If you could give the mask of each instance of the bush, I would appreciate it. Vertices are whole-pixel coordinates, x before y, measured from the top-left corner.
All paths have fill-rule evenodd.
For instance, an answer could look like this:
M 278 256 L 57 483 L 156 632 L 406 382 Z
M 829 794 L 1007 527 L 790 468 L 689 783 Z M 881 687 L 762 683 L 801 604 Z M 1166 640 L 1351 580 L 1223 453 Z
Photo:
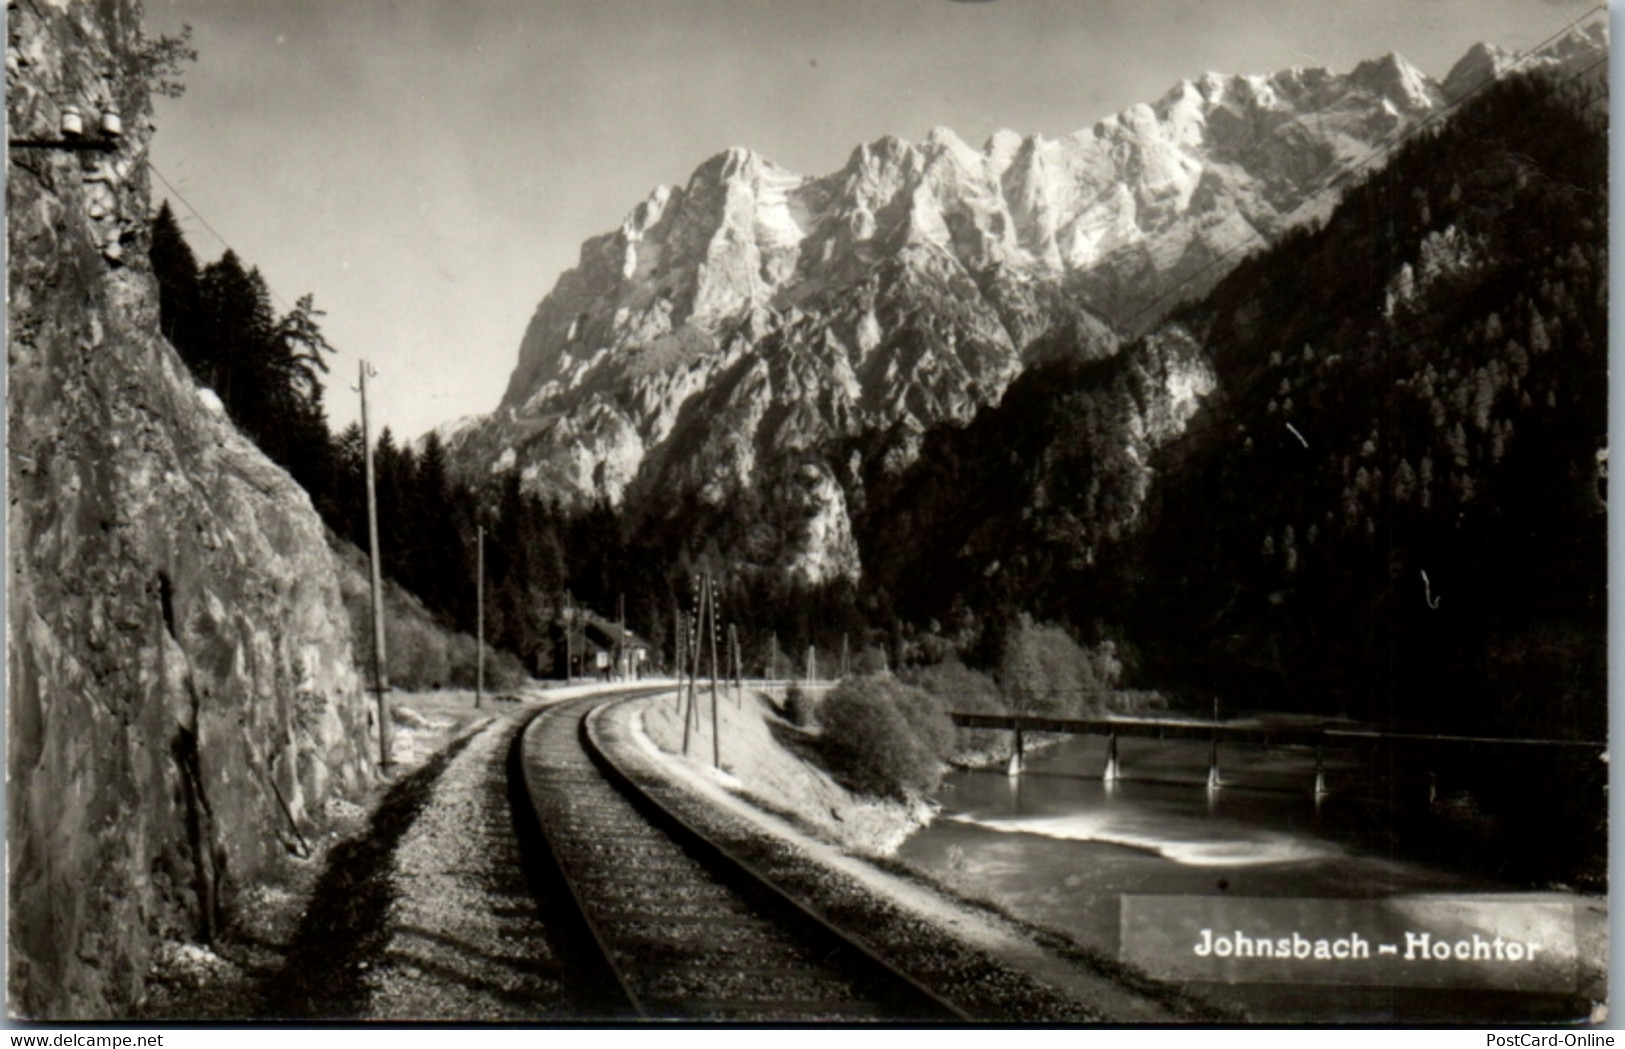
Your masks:
M 478 646 L 475 639 L 466 634 L 448 634 L 448 686 L 460 688 L 475 688 L 479 670 L 477 659 Z M 511 653 L 485 645 L 484 686 L 487 691 L 515 689 L 527 682 L 529 677 L 519 659 Z
M 954 753 L 956 742 L 956 731 L 947 706 L 939 699 L 919 689 L 888 677 L 883 679 L 886 691 L 918 740 L 940 759 L 946 759 Z
M 432 621 L 419 606 L 391 591 L 385 604 L 386 660 L 390 685 L 401 690 L 416 691 L 444 688 L 474 688 L 477 676 L 477 643 L 473 637 L 449 630 Z M 353 649 L 358 670 L 370 688 L 372 631 L 370 601 L 367 591 L 359 589 L 345 593 L 344 602 L 351 622 Z M 530 679 L 517 658 L 510 653 L 486 646 L 485 683 L 488 690 L 513 689 Z
M 787 688 L 785 709 L 787 718 L 797 726 L 804 729 L 812 728 L 816 720 L 817 705 L 816 698 L 797 683 L 791 682 Z
M 825 696 L 818 715 L 823 727 L 821 747 L 831 768 L 860 792 L 904 799 L 932 791 L 940 781 L 941 765 L 935 745 L 939 738 L 936 726 L 947 723 L 950 740 L 952 731 L 944 713 L 929 696 L 883 675 L 845 680 Z M 917 720 L 922 730 L 917 730 L 910 718 Z
M 955 658 L 950 658 L 934 665 L 908 668 L 899 675 L 901 680 L 925 691 L 938 699 L 947 710 L 974 713 L 1004 713 L 1005 709 L 998 685 L 987 675 L 967 668 Z
M 968 668 L 951 656 L 947 660 L 930 666 L 908 668 L 900 676 L 901 680 L 930 694 L 945 712 L 988 713 L 1005 713 L 1005 706 L 996 683 L 986 675 Z M 1009 735 L 999 730 L 955 729 L 954 753 L 963 754 L 969 751 L 985 751 L 996 746 Z
M 999 680 L 1012 712 L 1066 717 L 1100 714 L 1123 672 L 1112 641 L 1103 641 L 1091 651 L 1083 648 L 1062 629 L 1052 624 L 1034 624 L 1024 613 L 1007 635 L 999 667 Z
M 884 673 L 889 669 L 887 656 L 882 648 L 870 646 L 862 649 L 853 660 L 853 666 L 855 674 L 862 675 Z

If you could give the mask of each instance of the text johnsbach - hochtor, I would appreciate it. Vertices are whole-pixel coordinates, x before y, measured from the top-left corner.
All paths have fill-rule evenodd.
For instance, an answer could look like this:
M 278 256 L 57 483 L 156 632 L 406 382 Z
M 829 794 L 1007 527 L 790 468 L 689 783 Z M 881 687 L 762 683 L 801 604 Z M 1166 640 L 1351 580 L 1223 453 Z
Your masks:
M 1308 939 L 1296 930 L 1288 936 L 1249 936 L 1241 929 L 1229 934 L 1215 934 L 1211 928 L 1203 928 L 1191 951 L 1199 957 L 1286 958 L 1301 960 L 1362 960 L 1372 957 L 1372 943 L 1354 930 L 1344 937 Z M 1499 936 L 1486 939 L 1475 933 L 1468 939 L 1435 939 L 1432 933 L 1408 931 L 1404 933 L 1403 951 L 1395 944 L 1384 943 L 1376 946 L 1380 954 L 1396 955 L 1407 961 L 1487 961 L 1532 962 L 1542 948 L 1538 943 L 1505 939 Z

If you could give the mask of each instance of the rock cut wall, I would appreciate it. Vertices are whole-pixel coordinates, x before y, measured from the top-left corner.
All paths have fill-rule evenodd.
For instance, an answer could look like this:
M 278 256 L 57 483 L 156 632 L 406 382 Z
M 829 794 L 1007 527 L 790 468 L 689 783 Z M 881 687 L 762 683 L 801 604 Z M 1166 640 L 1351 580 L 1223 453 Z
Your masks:
M 232 898 L 335 793 L 360 794 L 372 781 L 371 721 L 352 659 L 351 635 L 319 520 L 303 490 L 237 432 L 159 334 L 156 287 L 145 256 L 150 204 L 145 154 L 150 129 L 138 5 L 132 0 L 32 0 L 8 5 L 7 116 L 10 139 L 60 140 L 63 107 L 77 104 L 93 137 L 105 109 L 120 113 L 125 132 L 111 152 L 13 146 L 8 152 L 8 449 L 7 592 L 9 1011 L 33 1019 L 125 1016 L 140 997 L 152 947 L 159 937 L 208 939 L 228 912 Z

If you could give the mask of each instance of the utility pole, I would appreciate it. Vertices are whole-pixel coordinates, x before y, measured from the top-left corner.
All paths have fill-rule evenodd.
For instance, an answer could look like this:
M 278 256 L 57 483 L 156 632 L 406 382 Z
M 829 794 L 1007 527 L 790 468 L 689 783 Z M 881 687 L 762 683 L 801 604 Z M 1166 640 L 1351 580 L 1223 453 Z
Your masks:
M 625 641 L 625 626 L 624 593 L 618 595 L 618 635 L 616 647 L 616 653 L 615 672 L 620 674 L 622 680 L 630 679 L 630 668 L 625 661 L 627 657 L 627 647 Z
M 690 663 L 688 685 L 688 700 L 684 712 L 684 756 L 689 753 L 693 728 L 697 728 L 699 723 L 697 707 L 697 680 L 701 665 L 701 656 L 703 649 L 700 633 L 704 619 L 705 593 L 696 583 L 696 611 L 690 625 L 689 642 Z
M 388 691 L 385 630 L 378 531 L 374 462 L 368 415 L 366 384 L 369 374 L 376 374 L 364 359 L 360 362 L 358 391 L 360 395 L 362 434 L 363 438 L 370 555 L 370 578 L 372 609 L 374 678 L 379 719 L 380 769 L 387 774 L 392 766 L 391 730 L 387 699 Z
M 815 679 L 816 675 L 816 655 L 815 646 L 809 645 L 808 649 L 807 664 L 807 684 L 811 685 Z
M 706 597 L 700 578 L 697 574 L 694 578 L 694 609 L 689 620 L 690 672 L 689 676 L 690 696 L 688 715 L 692 720 L 693 728 L 696 733 L 702 724 L 699 709 L 698 676 L 702 669 L 704 648 L 702 634 Z
M 768 656 L 767 677 L 771 680 L 776 680 L 776 659 L 778 652 L 776 629 L 770 633 L 770 646 Z
M 673 663 L 678 686 L 678 707 L 682 708 L 682 696 L 685 650 L 685 625 L 681 612 L 674 599 L 673 616 Z
M 731 676 L 733 677 L 736 695 L 736 706 L 742 706 L 743 683 L 742 678 L 742 653 L 740 647 L 736 625 L 731 623 L 728 628 L 729 644 L 729 660 Z
M 572 679 L 573 671 L 573 605 L 570 593 L 566 591 L 564 595 L 564 628 L 566 645 L 565 684 L 568 685 Z
M 484 618 L 483 585 L 484 574 L 483 565 L 483 523 L 477 526 L 477 671 L 475 708 L 480 709 L 482 705 L 484 677 Z
M 718 673 L 716 604 L 711 574 L 706 572 L 706 591 L 710 599 L 711 619 L 710 643 L 711 667 L 712 727 L 713 733 L 713 766 L 720 770 L 720 745 L 718 699 Z

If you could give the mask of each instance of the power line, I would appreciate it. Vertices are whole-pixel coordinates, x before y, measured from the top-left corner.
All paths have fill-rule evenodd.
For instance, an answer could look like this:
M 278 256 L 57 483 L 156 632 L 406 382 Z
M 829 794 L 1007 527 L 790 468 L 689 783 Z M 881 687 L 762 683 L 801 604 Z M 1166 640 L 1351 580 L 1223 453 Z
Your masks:
M 1389 354 L 1418 345 L 1438 335 L 1446 327 L 1440 324 L 1426 325 L 1426 317 L 1416 317 L 1411 324 L 1389 327 L 1384 344 Z M 1256 408 L 1272 396 L 1268 391 L 1257 393 L 1260 385 L 1256 384 L 1245 392 L 1233 393 L 1223 387 L 1215 390 L 1229 405 L 1234 413 Z M 1542 99 L 1553 97 L 1571 84 L 1579 82 L 1596 69 L 1606 64 L 1608 59 L 1604 57 L 1583 68 L 1554 86 Z M 1216 420 L 1208 424 L 1185 429 L 1180 436 L 1198 435 L 1232 424 L 1234 420 Z M 1198 340 L 1202 352 L 1217 376 L 1218 364 L 1213 356 L 1214 347 L 1206 341 Z M 1584 112 L 1600 101 L 1607 101 L 1607 94 L 1601 94 L 1578 107 L 1576 112 Z M 1353 289 L 1361 286 L 1357 278 L 1349 278 L 1338 286 L 1343 289 Z M 1336 324 L 1331 318 L 1326 318 L 1321 332 L 1335 328 Z M 1302 333 L 1312 341 L 1318 337 L 1311 329 Z M 1536 141 L 1547 136 L 1536 136 L 1529 141 Z
M 1329 165 L 1311 181 L 1325 180 L 1324 185 L 1289 211 L 1283 221 L 1283 229 L 1292 226 L 1291 219 L 1361 168 L 1394 150 L 1412 137 L 1453 111 L 1475 95 L 1502 80 L 1519 66 L 1570 32 L 1582 22 L 1598 12 L 1607 10 L 1607 4 L 1597 4 L 1520 56 L 1516 61 L 1415 123 L 1391 141 L 1385 141 L 1343 170 L 1332 173 L 1336 165 Z M 1263 239 L 1264 234 L 1255 227 L 1252 232 L 1156 297 L 1127 318 L 1119 327 L 1125 331 L 1131 331 L 1134 323 L 1147 313 L 1166 303 L 1178 293 L 1198 280 L 1219 264 L 1250 245 Z
M 163 184 L 176 199 L 180 201 L 195 218 L 229 251 L 242 257 L 231 244 L 218 231 L 163 174 L 152 161 L 149 155 L 145 160 L 146 166 Z M 293 307 L 266 281 L 267 290 L 285 310 L 292 311 Z
M 1184 427 L 1177 439 L 1182 440 L 1219 431 L 1233 432 L 1238 419 L 1257 409 L 1272 396 L 1268 382 L 1258 382 L 1241 391 L 1233 392 L 1222 386 L 1215 386 L 1214 394 L 1230 409 L 1223 417 L 1215 411 L 1208 422 Z M 1440 322 L 1425 315 L 1413 315 L 1404 322 L 1388 326 L 1380 343 L 1385 357 L 1391 361 L 1399 353 L 1437 339 L 1451 328 L 1451 322 Z M 1608 61 L 1604 56 L 1555 83 L 1537 101 L 1553 98 L 1572 85 L 1580 82 Z M 1321 325 L 1303 329 L 1299 334 L 1313 343 L 1337 327 L 1339 319 L 1326 317 Z M 1219 372 L 1213 345 L 1198 338 L 1199 352 L 1206 356 L 1216 376 Z M 1608 102 L 1608 95 L 1605 91 L 1575 107 L 1577 114 L 1586 112 L 1600 102 Z M 1023 444 L 1045 425 L 1035 418 L 1014 444 Z M 1002 499 L 996 494 L 990 494 L 987 501 L 977 505 L 967 516 L 986 516 L 988 504 Z M 1362 284 L 1358 277 L 1346 277 L 1333 291 L 1334 297 L 1338 289 L 1354 289 Z M 1583 131 L 1557 140 L 1565 149 L 1568 142 L 1592 137 Z M 1152 578 L 1132 580 L 1133 585 L 1174 585 L 1169 582 Z M 1526 136 L 1518 141 L 1533 142 L 1552 139 L 1550 134 Z M 1283 429 L 1280 439 L 1288 440 Z

